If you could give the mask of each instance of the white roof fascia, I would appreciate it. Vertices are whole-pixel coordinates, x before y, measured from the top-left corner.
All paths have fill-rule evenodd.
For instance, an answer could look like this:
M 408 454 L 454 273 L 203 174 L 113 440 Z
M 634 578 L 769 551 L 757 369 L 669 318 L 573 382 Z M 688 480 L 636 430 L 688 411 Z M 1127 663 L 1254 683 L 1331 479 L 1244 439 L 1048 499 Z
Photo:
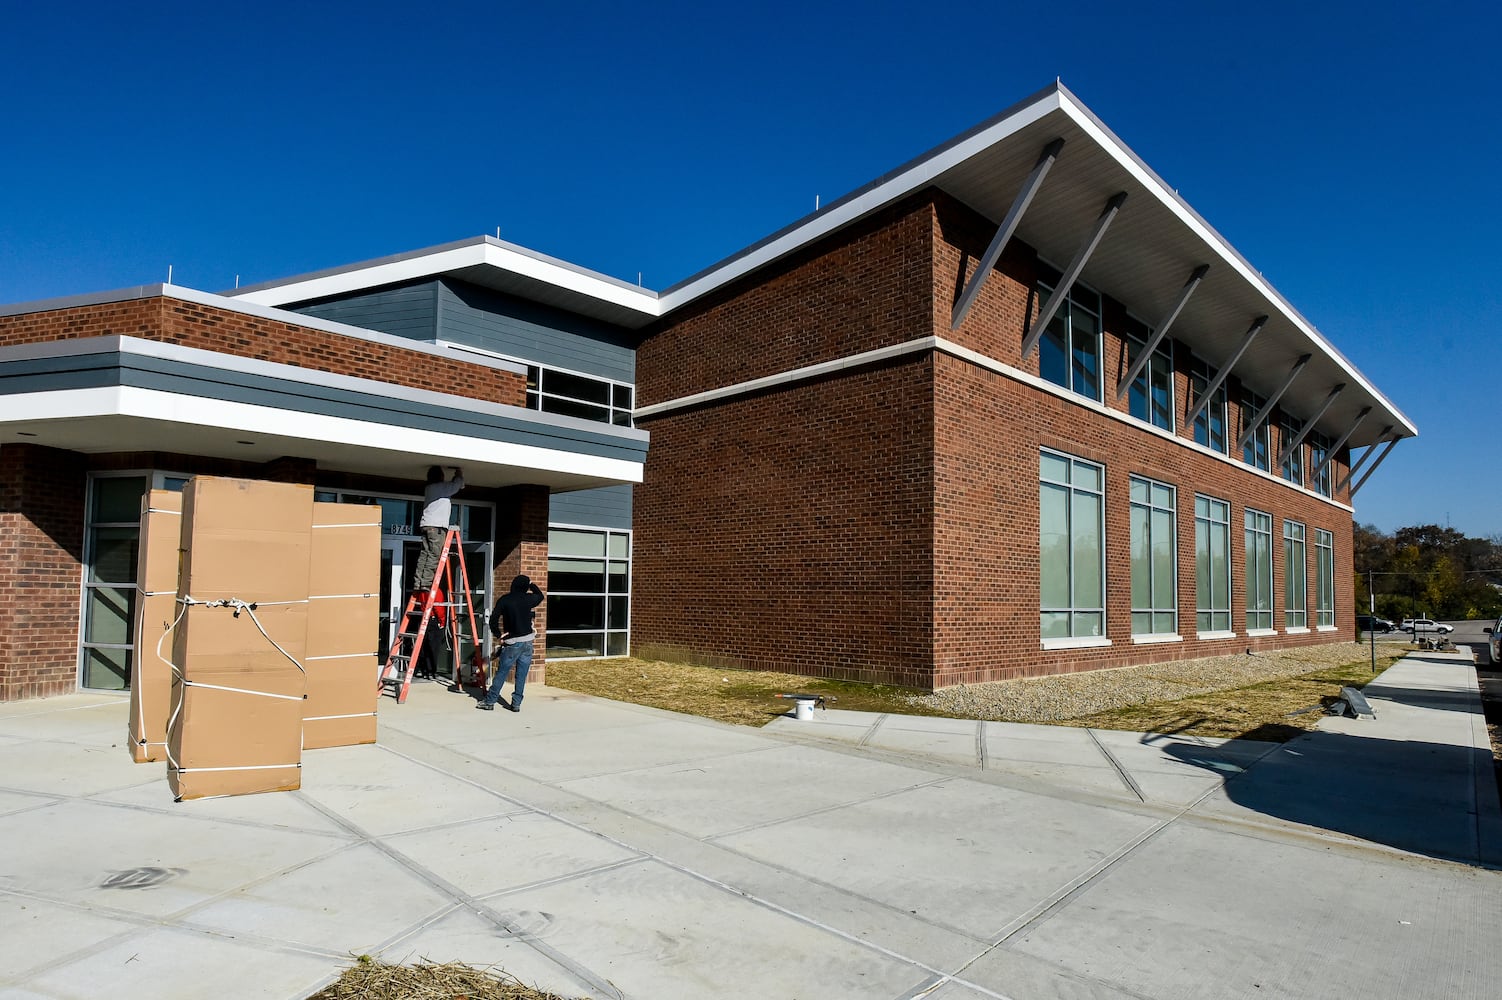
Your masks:
M 464 245 L 452 246 L 399 258 L 255 286 L 247 291 L 230 293 L 234 300 L 274 306 L 366 291 L 370 289 L 433 277 L 478 266 L 491 267 L 628 309 L 653 318 L 661 314 L 656 294 L 488 237 Z
M 1357 370 L 1331 343 L 1302 317 L 1234 248 L 1183 201 L 1118 138 L 1068 92 L 1060 87 L 1061 109 L 1128 173 L 1140 183 L 1211 249 L 1224 262 L 1240 275 L 1324 354 L 1338 364 L 1347 375 L 1388 408 L 1394 418 L 1402 423 L 1410 436 L 1417 436 L 1418 430 L 1407 417 Z
M 890 178 L 843 202 L 838 201 L 805 223 L 796 225 L 752 250 L 728 261 L 661 295 L 661 312 L 665 314 L 719 287 L 858 220 L 873 211 L 927 185 L 933 178 L 1009 137 L 1061 107 L 1061 93 L 1056 87 L 1005 118 L 937 153 L 913 163 Z

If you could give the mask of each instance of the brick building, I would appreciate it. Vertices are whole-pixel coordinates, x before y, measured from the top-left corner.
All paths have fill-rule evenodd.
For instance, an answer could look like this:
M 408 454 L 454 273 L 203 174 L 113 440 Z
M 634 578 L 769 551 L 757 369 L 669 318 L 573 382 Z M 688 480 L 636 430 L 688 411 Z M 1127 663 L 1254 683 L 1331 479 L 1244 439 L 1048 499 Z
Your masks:
M 417 478 L 430 461 L 462 465 L 474 487 L 461 496 L 469 537 L 497 578 L 522 569 L 548 579 L 548 655 L 648 655 L 927 687 L 1352 638 L 1352 496 L 1412 424 L 1200 217 L 1063 87 L 1056 85 L 679 285 L 653 293 L 487 237 L 215 295 L 168 287 L 0 309 L 0 465 L 6 470 L 3 544 L 17 567 L 0 665 L 0 698 L 26 697 L 118 680 L 131 648 L 116 610 L 130 581 L 118 579 L 127 494 L 204 471 L 309 481 L 326 495 L 389 505 L 386 567 L 398 589 Z

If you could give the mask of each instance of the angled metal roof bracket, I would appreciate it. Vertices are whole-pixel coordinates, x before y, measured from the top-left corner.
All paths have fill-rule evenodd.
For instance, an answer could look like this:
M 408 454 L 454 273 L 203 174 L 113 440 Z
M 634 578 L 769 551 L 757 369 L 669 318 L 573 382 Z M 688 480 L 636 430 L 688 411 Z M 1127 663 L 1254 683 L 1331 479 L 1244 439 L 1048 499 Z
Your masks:
M 1020 353 L 1020 358 L 1024 360 L 1030 356 L 1042 334 L 1069 293 L 1074 283 L 1103 237 L 1106 230 L 1117 214 L 1127 197 L 1127 192 L 1121 191 L 1111 197 L 1100 214 L 1086 239 L 1079 249 L 1031 327 Z
M 1315 414 L 1308 419 L 1294 437 L 1280 450 L 1279 459 L 1279 466 L 1285 463 L 1296 449 L 1301 445 L 1317 423 L 1329 409 L 1346 387 L 1346 383 L 1340 383 L 1333 388 L 1326 400 Z
M 1236 349 L 1220 368 L 1216 376 L 1207 387 L 1186 417 L 1186 425 L 1192 426 L 1199 415 L 1222 386 L 1235 365 L 1270 318 L 1264 315 L 1256 318 Z
M 1237 442 L 1235 452 L 1243 451 L 1257 429 L 1269 415 L 1276 404 L 1291 386 L 1293 382 L 1312 358 L 1312 354 L 1304 354 L 1296 361 L 1282 384 L 1257 412 Z
M 1382 463 L 1398 442 L 1399 438 L 1395 436 L 1388 441 L 1386 446 L 1377 459 L 1356 484 L 1350 490 L 1350 497 L 1354 497 L 1364 484 Z
M 1196 288 L 1209 270 L 1209 265 L 1200 265 L 1193 272 L 1181 291 L 1178 299 L 1165 318 L 1159 325 L 1140 355 L 1118 386 L 1116 399 L 1120 400 L 1141 372 Z
M 1312 476 L 1318 478 L 1322 473 L 1326 465 L 1333 461 L 1340 450 L 1371 413 L 1373 408 L 1369 406 L 1362 409 L 1349 429 L 1334 443 L 1328 448 L 1324 459 L 1313 471 Z
M 1046 146 L 1023 185 L 972 275 L 956 301 L 952 316 L 951 330 L 957 329 L 974 303 L 982 287 L 1041 185 L 1044 178 L 1061 151 L 1065 141 L 1061 138 L 1056 138 Z
M 1350 466 L 1345 475 L 1335 487 L 1333 492 L 1338 495 L 1353 478 L 1366 462 L 1377 451 L 1377 445 L 1391 434 L 1394 429 L 1394 425 L 1388 425 L 1382 431 L 1375 442 L 1364 451 L 1360 459 Z

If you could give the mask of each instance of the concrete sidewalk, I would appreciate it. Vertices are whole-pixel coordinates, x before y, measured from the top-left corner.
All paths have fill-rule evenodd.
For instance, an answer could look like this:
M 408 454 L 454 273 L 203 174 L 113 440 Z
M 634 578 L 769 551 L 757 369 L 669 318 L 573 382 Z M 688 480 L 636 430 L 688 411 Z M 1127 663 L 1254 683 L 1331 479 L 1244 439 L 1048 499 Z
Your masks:
M 87 694 L 0 707 L 0 997 L 307 997 L 359 954 L 491 964 L 566 996 L 773 998 L 1489 997 L 1501 992 L 1502 824 L 1469 656 L 1411 655 L 1368 688 L 1376 719 L 1324 719 L 1317 732 L 1285 745 L 837 712 L 753 731 L 537 686 L 522 714 L 472 712 L 469 698 L 420 684 L 406 705 L 383 702 L 380 745 L 306 752 L 301 792 L 172 803 L 162 766 L 129 763 L 123 700 Z

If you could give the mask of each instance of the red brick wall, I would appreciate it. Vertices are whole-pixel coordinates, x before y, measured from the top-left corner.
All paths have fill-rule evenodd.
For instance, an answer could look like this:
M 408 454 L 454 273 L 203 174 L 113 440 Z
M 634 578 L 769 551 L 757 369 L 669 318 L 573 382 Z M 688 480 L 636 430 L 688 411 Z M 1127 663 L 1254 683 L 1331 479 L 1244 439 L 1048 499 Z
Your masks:
M 637 406 L 644 406 L 902 342 L 932 334 L 930 238 L 931 211 L 923 202 L 910 200 L 891 207 L 845 231 L 835 238 L 691 305 L 644 339 L 637 353 Z
M 510 405 L 525 405 L 525 379 L 523 375 L 333 333 L 164 296 L 0 317 L 0 346 L 115 335 L 123 335 L 326 372 L 346 375 Z
M 653 435 L 643 485 L 636 489 L 633 636 L 636 652 L 719 664 L 930 687 L 1351 638 L 1351 517 L 1331 504 L 1031 385 L 945 354 L 921 355 L 640 421 Z M 930 191 L 805 251 L 770 274 L 745 281 L 650 332 L 638 354 L 638 400 L 645 405 L 933 334 L 1035 376 L 1039 354 L 1022 361 L 1019 350 L 1035 300 L 1036 264 L 1031 248 L 1014 242 L 959 330 L 950 331 L 950 308 L 995 228 L 953 200 Z M 1111 647 L 1045 652 L 1039 637 L 1038 452 L 1044 445 L 1106 466 L 1107 637 Z M 1274 516 L 1275 637 L 1200 642 L 1195 629 L 1194 491 L 1231 501 L 1232 627 L 1245 633 L 1242 516 L 1247 503 Z M 1177 486 L 1180 643 L 1133 646 L 1130 633 L 1129 475 L 1135 473 Z M 1309 634 L 1283 635 L 1282 524 L 1286 516 L 1306 523 Z M 1315 528 L 1335 532 L 1337 632 L 1314 632 Z M 1126 309 L 1107 299 L 1102 374 L 1108 406 L 1125 412 L 1128 402 L 1115 400 Z M 1179 437 L 1193 438 L 1182 418 L 1188 399 L 1189 350 L 1175 350 Z
M 648 423 L 652 438 L 642 485 L 635 490 L 632 626 L 636 654 L 720 665 L 925 686 L 932 645 L 933 561 L 932 365 L 927 357 L 917 356 L 824 381 L 783 389 L 707 409 L 675 413 Z
M 0 701 L 28 699 L 74 691 L 77 685 L 79 608 L 84 525 L 85 472 L 82 455 L 26 444 L 0 444 L 0 565 L 6 569 L 0 576 Z
M 549 491 L 545 486 L 514 486 L 495 491 L 496 511 L 496 536 L 493 552 L 494 567 L 491 595 L 491 605 L 509 590 L 515 575 L 525 575 L 545 589 L 547 584 Z M 534 644 L 534 659 L 528 682 L 546 683 L 546 600 L 536 609 L 535 623 L 538 637 Z
M 938 566 L 935 686 L 1215 655 L 1354 638 L 1351 598 L 1351 516 L 1338 508 L 1238 467 L 1177 445 L 1125 423 L 1102 418 L 1073 403 L 947 356 L 938 361 L 937 419 L 940 510 L 951 509 L 936 525 L 935 561 Z M 1039 635 L 1039 450 L 1045 447 L 1101 464 L 1106 469 L 1106 634 L 1111 647 L 1042 651 Z M 1183 642 L 1133 646 L 1131 639 L 1130 477 L 1135 474 L 1176 487 L 1179 633 Z M 1194 509 L 1196 492 L 1230 503 L 1231 622 L 1238 638 L 1202 641 L 1197 638 Z M 1246 637 L 1243 514 L 1248 506 L 1272 515 L 1275 637 Z M 1305 523 L 1308 635 L 1284 634 L 1282 521 L 1287 518 Z M 1336 535 L 1336 632 L 1315 632 L 1315 528 Z

